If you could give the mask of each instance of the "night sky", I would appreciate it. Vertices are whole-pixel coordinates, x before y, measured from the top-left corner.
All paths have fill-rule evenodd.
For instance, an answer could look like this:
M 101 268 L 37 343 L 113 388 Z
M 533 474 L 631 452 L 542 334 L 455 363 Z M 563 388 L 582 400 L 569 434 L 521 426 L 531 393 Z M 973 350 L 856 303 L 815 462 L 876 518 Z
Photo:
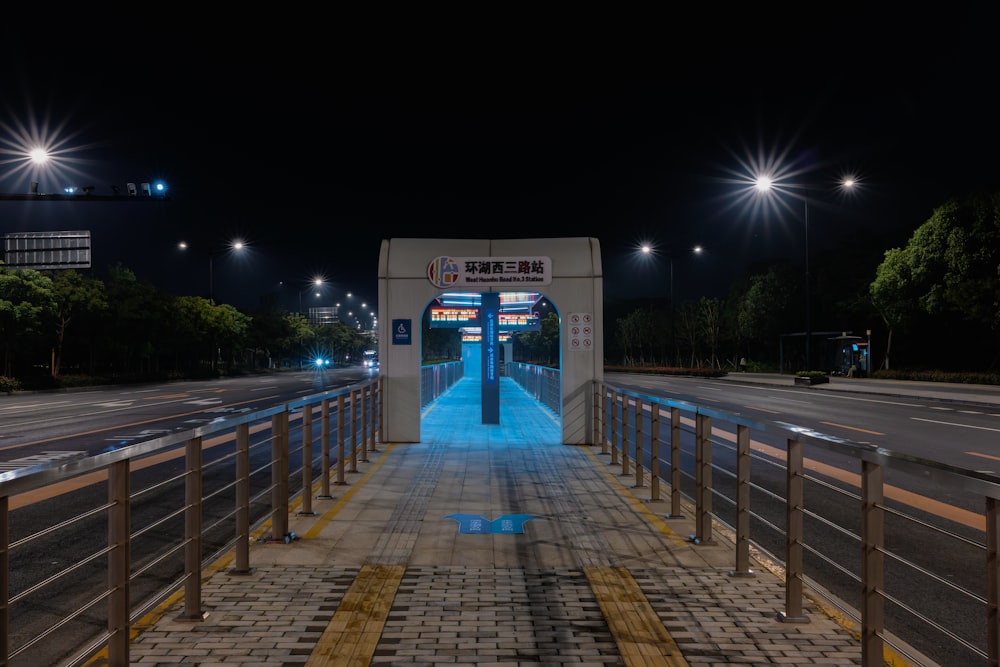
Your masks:
M 599 237 L 609 297 L 666 296 L 669 258 L 673 259 L 677 300 L 723 295 L 756 261 L 804 255 L 803 211 L 808 197 L 810 254 L 818 254 L 848 242 L 899 245 L 946 200 L 1000 184 L 1000 119 L 995 110 L 997 60 L 989 17 L 978 15 L 825 15 L 826 6 L 793 15 L 735 13 L 722 7 L 629 15 L 551 11 L 546 15 L 497 6 L 495 15 L 460 12 L 343 14 L 326 17 L 299 9 L 214 17 L 206 13 L 156 16 L 153 6 L 131 17 L 87 7 L 67 16 L 6 19 L 0 28 L 0 193 L 21 193 L 36 179 L 42 192 L 59 192 L 66 185 L 94 185 L 94 194 L 112 194 L 111 185 L 162 180 L 170 187 L 168 200 L 116 203 L 0 203 L 0 232 L 90 229 L 95 275 L 119 260 L 143 279 L 176 293 L 208 295 L 210 253 L 215 298 L 248 309 L 270 291 L 292 309 L 315 274 L 329 281 L 321 306 L 349 291 L 373 301 L 380 241 L 395 237 L 466 238 Z M 755 164 L 783 173 L 791 188 L 768 210 L 740 199 Z M 24 148 L 40 140 L 56 151 L 56 160 L 41 173 L 25 169 Z M 636 263 L 635 247 L 652 241 L 659 255 L 653 263 Z M 847 173 L 861 180 L 852 197 L 841 196 L 834 185 Z M 235 237 L 248 242 L 250 251 L 236 256 L 223 251 Z M 697 243 L 706 251 L 695 258 L 687 250 Z

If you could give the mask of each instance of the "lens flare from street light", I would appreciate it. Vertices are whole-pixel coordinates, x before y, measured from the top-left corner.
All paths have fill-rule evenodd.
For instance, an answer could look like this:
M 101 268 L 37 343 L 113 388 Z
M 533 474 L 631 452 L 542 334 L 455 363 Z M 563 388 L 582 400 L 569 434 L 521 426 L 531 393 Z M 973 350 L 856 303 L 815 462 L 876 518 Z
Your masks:
M 47 120 L 40 122 L 34 119 L 32 108 L 25 114 L 33 119 L 26 123 L 20 120 L 8 121 L 0 120 L 0 167 L 21 186 L 27 188 L 29 183 L 45 180 L 59 184 L 59 190 L 66 183 L 79 182 L 93 177 L 81 167 L 91 161 L 80 157 L 80 153 L 92 147 L 91 145 L 73 145 L 80 132 L 67 132 L 65 122 L 51 128 Z

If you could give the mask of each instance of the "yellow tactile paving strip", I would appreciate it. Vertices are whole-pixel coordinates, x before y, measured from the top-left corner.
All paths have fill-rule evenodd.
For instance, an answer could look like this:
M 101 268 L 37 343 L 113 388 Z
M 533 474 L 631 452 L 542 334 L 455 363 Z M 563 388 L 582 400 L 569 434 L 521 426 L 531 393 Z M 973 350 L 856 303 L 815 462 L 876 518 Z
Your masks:
M 405 570 L 405 566 L 395 566 L 365 565 L 360 571 L 356 579 L 341 601 L 333 618 L 320 638 L 306 663 L 306 667 L 361 667 L 369 665 L 374 654 L 394 599 Z
M 624 661 L 630 667 L 690 667 L 681 652 L 627 569 L 620 567 L 584 567 L 584 571 L 599 604 Z

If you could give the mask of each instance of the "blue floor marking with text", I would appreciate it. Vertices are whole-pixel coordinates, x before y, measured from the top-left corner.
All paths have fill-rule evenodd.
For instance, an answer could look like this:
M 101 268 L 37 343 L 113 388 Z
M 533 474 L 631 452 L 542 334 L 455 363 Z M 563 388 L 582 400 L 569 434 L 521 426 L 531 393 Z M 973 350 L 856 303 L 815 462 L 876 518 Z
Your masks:
M 524 532 L 523 527 L 526 522 L 536 517 L 525 514 L 504 515 L 491 521 L 481 515 L 469 514 L 454 514 L 443 517 L 459 522 L 459 534 L 493 534 L 498 533 L 505 534 L 520 534 Z

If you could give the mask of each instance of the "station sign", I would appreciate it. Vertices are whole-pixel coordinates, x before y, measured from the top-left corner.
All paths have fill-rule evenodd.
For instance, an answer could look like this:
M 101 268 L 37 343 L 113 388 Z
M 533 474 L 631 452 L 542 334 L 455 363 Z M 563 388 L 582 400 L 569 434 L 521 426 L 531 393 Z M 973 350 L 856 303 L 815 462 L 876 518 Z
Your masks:
M 457 257 L 441 256 L 434 259 L 429 263 L 427 273 L 429 281 L 437 287 L 448 289 L 456 287 L 486 287 L 495 286 L 515 288 L 528 288 L 550 284 L 552 279 L 552 270 L 551 259 L 547 257 Z

